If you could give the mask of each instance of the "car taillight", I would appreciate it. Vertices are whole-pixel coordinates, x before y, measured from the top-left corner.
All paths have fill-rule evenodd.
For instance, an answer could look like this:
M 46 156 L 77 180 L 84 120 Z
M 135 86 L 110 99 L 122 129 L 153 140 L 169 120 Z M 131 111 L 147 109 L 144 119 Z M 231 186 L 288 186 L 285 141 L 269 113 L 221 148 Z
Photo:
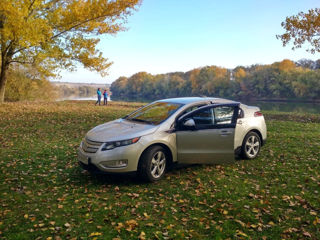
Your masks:
M 254 113 L 254 117 L 256 117 L 263 116 L 263 114 L 259 111 L 258 111 Z

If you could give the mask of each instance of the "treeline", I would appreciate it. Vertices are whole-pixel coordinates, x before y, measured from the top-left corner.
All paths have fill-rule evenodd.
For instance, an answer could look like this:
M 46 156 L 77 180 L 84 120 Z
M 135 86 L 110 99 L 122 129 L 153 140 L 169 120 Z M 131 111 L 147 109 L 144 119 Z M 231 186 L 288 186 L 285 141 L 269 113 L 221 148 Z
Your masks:
M 113 99 L 134 100 L 152 100 L 164 98 L 190 96 L 205 96 L 224 97 L 234 99 L 257 99 L 280 100 L 320 100 L 320 60 L 316 61 L 303 59 L 297 62 L 286 60 L 268 65 L 254 65 L 247 67 L 240 66 L 233 69 L 228 69 L 215 66 L 208 66 L 191 70 L 187 72 L 177 72 L 164 74 L 152 75 L 145 72 L 139 72 L 128 78 L 122 76 L 112 83 L 111 88 Z
M 79 98 L 82 97 L 91 97 L 95 95 L 98 88 L 87 85 L 83 85 L 69 84 L 65 83 L 67 84 L 64 84 L 54 85 L 58 96 L 58 98 L 62 98 L 74 96 Z

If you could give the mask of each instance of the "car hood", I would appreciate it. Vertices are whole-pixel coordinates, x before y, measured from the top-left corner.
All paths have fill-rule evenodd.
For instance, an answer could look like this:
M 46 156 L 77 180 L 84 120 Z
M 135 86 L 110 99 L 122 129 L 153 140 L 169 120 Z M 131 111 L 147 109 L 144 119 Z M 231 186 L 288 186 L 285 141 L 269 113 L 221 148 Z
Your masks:
M 158 127 L 158 126 L 151 125 L 142 123 L 133 122 L 122 119 L 119 119 L 114 121 L 108 122 L 104 124 L 99 125 L 88 132 L 86 136 L 89 140 L 100 142 L 108 142 L 113 141 L 124 140 L 142 136 L 153 133 Z

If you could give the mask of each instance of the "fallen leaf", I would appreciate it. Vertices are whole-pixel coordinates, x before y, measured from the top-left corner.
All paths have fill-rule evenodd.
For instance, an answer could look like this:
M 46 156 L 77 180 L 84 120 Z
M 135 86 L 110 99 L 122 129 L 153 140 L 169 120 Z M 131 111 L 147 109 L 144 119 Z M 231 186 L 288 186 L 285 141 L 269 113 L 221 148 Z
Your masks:
M 89 237 L 100 236 L 103 234 L 100 232 L 92 232 L 89 236 Z
M 139 236 L 139 239 L 141 240 L 145 240 L 146 238 L 145 239 L 146 234 L 142 231 Z
M 310 238 L 312 237 L 310 233 L 308 232 L 303 232 L 303 235 Z

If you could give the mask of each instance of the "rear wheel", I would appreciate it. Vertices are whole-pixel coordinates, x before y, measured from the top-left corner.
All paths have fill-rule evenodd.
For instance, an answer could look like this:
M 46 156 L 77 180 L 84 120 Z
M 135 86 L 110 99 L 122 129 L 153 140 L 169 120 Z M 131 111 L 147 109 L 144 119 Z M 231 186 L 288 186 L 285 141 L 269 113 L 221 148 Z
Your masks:
M 260 151 L 261 145 L 261 140 L 258 134 L 254 132 L 249 132 L 245 137 L 242 146 L 242 156 L 246 159 L 255 159 Z
M 141 157 L 138 172 L 139 170 L 139 175 L 145 180 L 152 182 L 158 181 L 159 180 L 164 176 L 168 159 L 167 154 L 164 148 L 160 146 L 153 146 L 145 151 Z

